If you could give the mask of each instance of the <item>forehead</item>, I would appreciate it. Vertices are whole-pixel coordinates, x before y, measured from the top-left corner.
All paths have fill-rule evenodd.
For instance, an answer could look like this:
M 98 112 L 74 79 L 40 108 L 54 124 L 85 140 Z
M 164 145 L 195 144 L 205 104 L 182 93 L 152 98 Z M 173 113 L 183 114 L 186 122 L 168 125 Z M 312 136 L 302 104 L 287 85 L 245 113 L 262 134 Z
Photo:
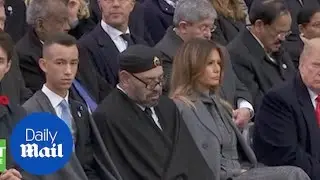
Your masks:
M 278 29 L 287 31 L 290 30 L 291 26 L 292 20 L 290 13 L 287 13 L 283 14 L 276 18 L 274 22 L 270 25 Z
M 156 78 L 163 75 L 163 70 L 162 66 L 157 66 L 157 67 L 141 73 L 137 73 L 137 75 L 142 77 L 149 78 Z
M 213 25 L 214 24 L 214 20 L 211 19 L 211 18 L 208 18 L 201 20 L 193 24 L 204 25 Z
M 58 44 L 53 44 L 45 48 L 44 52 L 44 56 L 45 58 L 56 59 L 68 59 L 72 58 L 73 59 L 78 58 L 78 50 L 76 45 L 68 46 L 66 46 Z
M 316 22 L 320 22 L 320 12 L 315 13 L 312 17 L 311 16 L 310 23 Z

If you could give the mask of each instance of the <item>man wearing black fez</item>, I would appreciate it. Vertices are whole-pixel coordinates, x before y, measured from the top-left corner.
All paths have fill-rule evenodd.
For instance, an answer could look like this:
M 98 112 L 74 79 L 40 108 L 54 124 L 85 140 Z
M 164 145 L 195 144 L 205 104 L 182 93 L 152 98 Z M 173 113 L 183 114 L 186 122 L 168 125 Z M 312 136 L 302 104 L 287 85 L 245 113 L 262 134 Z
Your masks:
M 124 180 L 176 180 L 180 179 L 197 180 L 205 180 L 214 179 L 214 176 L 198 150 L 178 112 L 178 110 L 173 101 L 167 97 L 161 96 L 163 81 L 163 72 L 161 58 L 161 53 L 154 49 L 143 45 L 133 45 L 119 55 L 119 83 L 115 89 L 106 97 L 93 114 L 93 117 L 96 122 L 105 144 L 116 166 Z M 98 156 L 103 152 L 94 152 Z

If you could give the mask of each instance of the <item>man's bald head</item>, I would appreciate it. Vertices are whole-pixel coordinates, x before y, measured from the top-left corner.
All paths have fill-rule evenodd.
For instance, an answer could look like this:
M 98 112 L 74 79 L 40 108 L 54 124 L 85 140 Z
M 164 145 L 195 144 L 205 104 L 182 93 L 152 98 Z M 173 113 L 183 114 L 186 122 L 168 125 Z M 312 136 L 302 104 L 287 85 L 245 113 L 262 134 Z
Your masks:
M 304 39 L 303 40 L 305 45 L 299 61 L 299 70 L 303 81 L 307 87 L 308 87 L 316 93 L 319 94 L 320 92 L 320 38 L 315 38 L 310 40 Z

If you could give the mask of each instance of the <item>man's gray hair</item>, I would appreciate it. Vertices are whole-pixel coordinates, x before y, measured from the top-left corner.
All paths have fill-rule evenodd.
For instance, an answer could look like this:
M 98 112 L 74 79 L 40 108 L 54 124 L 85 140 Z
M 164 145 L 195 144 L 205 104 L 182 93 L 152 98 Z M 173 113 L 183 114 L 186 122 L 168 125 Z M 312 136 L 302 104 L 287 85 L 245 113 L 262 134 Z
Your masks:
M 27 23 L 32 26 L 34 27 L 36 25 L 36 21 L 40 18 L 45 18 L 47 17 L 55 11 L 55 9 L 61 7 L 61 4 L 65 4 L 64 0 L 31 0 L 30 4 L 27 6 L 26 19 Z
M 176 26 L 182 21 L 186 21 L 189 22 L 194 23 L 210 18 L 213 22 L 217 17 L 217 13 L 212 4 L 207 0 L 179 0 L 177 3 L 174 14 L 173 21 L 173 25 Z

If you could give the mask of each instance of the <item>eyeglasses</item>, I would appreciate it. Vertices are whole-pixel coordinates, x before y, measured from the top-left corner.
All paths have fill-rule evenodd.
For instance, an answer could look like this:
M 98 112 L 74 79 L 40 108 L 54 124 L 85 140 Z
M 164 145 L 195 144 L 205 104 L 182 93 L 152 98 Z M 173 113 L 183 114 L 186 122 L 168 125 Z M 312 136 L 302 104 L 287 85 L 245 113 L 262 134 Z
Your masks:
M 208 31 L 210 31 L 212 33 L 216 30 L 217 26 L 213 24 L 212 27 L 207 25 L 201 25 L 199 28 L 199 30 L 203 32 Z
M 149 90 L 154 90 L 156 87 L 158 85 L 162 87 L 164 83 L 164 80 L 162 76 L 159 81 L 152 81 L 148 82 L 148 83 L 138 77 L 131 73 L 130 73 L 131 75 L 142 83 L 145 84 L 145 88 Z
M 279 38 L 283 38 L 281 39 L 285 38 L 284 39 L 288 37 L 292 32 L 293 31 L 281 32 L 277 32 L 277 30 L 270 26 L 268 26 L 268 28 L 270 31 L 269 32 L 273 34 L 275 36 Z

